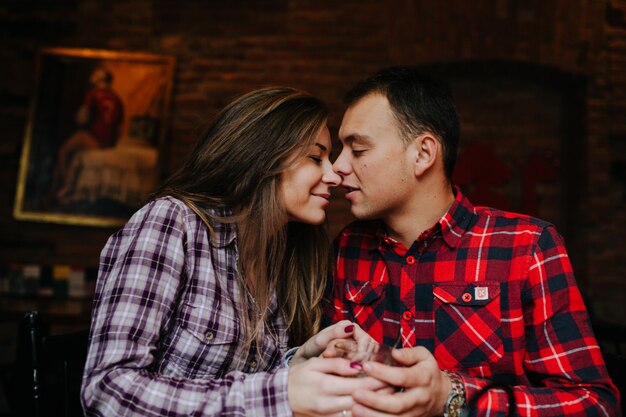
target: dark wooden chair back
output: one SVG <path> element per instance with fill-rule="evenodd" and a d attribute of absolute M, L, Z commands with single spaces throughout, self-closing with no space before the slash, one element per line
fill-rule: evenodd
<path fill-rule="evenodd" d="M 606 352 L 602 352 L 610 376 L 613 382 L 617 387 L 621 395 L 621 407 L 622 413 L 626 412 L 626 356 L 614 353 Z"/>
<path fill-rule="evenodd" d="M 88 329 L 60 335 L 48 335 L 42 324 L 42 319 L 37 312 L 33 311 L 26 314 L 24 318 L 24 326 L 28 351 L 26 367 L 29 374 L 27 380 L 30 387 L 30 401 L 26 405 L 25 412 L 29 415 L 37 417 L 56 416 L 70 417 L 83 415 L 80 399 L 80 388 L 88 347 Z"/>
<path fill-rule="evenodd" d="M 626 326 L 592 317 L 591 323 L 593 330 L 601 349 L 607 368 L 609 374 L 614 383 L 620 391 L 621 397 L 621 407 L 622 413 L 626 412 L 626 352 L 624 348 L 626 345 Z"/>

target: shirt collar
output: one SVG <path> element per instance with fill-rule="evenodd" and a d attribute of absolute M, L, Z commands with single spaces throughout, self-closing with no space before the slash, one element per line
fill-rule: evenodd
<path fill-rule="evenodd" d="M 475 208 L 469 200 L 461 191 L 459 187 L 455 185 L 453 188 L 455 199 L 453 203 L 446 213 L 430 228 L 424 231 L 416 240 L 420 241 L 431 237 L 437 234 L 440 234 L 445 243 L 451 248 L 455 247 L 469 227 L 475 214 Z M 382 246 L 393 247 L 397 242 L 389 236 L 382 221 L 377 221 L 376 234 L 377 239 L 368 242 L 368 249 L 375 250 Z"/>
<path fill-rule="evenodd" d="M 384 222 L 380 220 L 376 220 L 376 228 L 375 233 L 376 239 L 371 239 L 366 242 L 368 250 L 372 251 L 377 250 L 382 246 L 393 247 L 397 242 L 392 238 L 388 234 Z"/>
<path fill-rule="evenodd" d="M 233 243 L 236 238 L 236 225 L 233 223 L 226 223 L 216 220 L 212 220 L 211 225 L 213 229 L 214 235 L 210 242 L 214 247 L 221 248 L 228 246 Z M 206 210 L 213 216 L 224 217 L 228 216 L 233 213 L 228 209 L 210 208 Z"/>
<path fill-rule="evenodd" d="M 469 227 L 475 215 L 475 208 L 466 196 L 463 194 L 458 186 L 454 186 L 453 191 L 455 195 L 455 200 L 449 209 L 437 223 L 441 231 L 441 235 L 443 239 L 449 247 L 455 247 Z"/>

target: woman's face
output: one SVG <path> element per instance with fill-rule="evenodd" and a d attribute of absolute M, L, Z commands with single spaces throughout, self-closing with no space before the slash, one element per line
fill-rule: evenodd
<path fill-rule="evenodd" d="M 331 140 L 328 128 L 324 126 L 318 133 L 317 137 L 305 156 L 294 163 L 286 170 L 282 174 L 280 190 L 288 220 L 311 224 L 321 224 L 325 219 L 325 210 L 329 203 L 330 193 L 330 188 L 339 185 L 342 177 L 333 172 L 329 157 L 331 150 Z"/>

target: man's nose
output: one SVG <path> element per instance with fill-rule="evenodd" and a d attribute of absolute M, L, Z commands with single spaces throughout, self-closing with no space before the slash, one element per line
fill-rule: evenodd
<path fill-rule="evenodd" d="M 335 161 L 332 166 L 333 171 L 337 174 L 343 177 L 351 173 L 351 166 L 346 155 L 346 152 L 344 148 Z"/>

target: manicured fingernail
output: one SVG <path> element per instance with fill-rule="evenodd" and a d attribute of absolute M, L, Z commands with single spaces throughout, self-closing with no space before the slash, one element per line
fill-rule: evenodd
<path fill-rule="evenodd" d="M 350 367 L 354 369 L 363 370 L 363 365 L 361 363 L 357 362 L 351 362 L 350 365 Z"/>
<path fill-rule="evenodd" d="M 354 329 L 354 325 L 350 325 L 346 326 L 344 330 L 346 334 L 347 333 L 351 333 Z"/>

